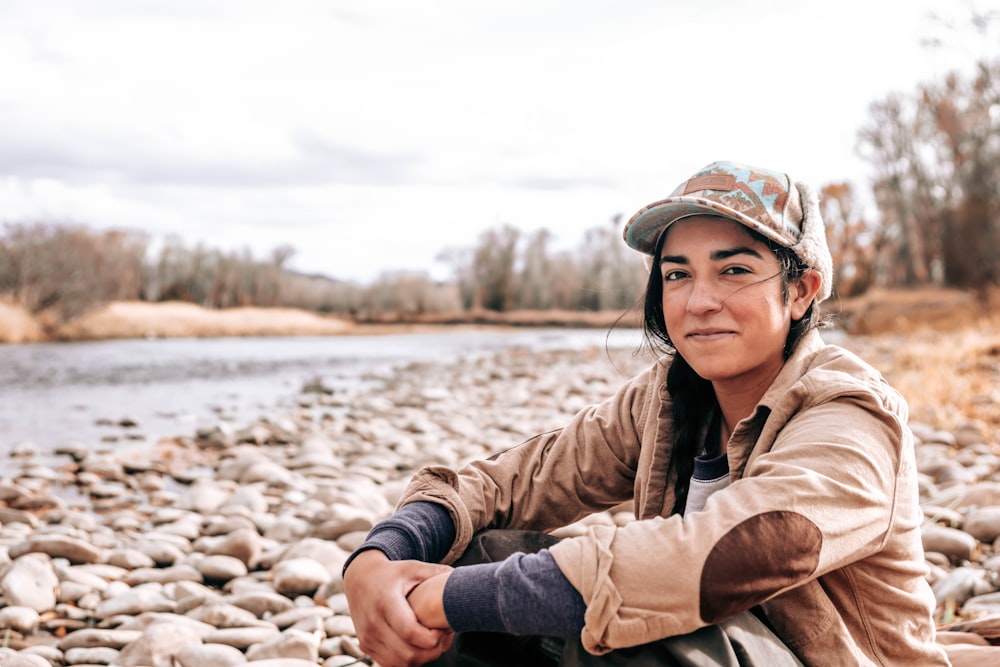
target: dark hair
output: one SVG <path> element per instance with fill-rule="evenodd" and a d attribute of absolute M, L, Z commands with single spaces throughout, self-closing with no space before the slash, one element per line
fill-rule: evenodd
<path fill-rule="evenodd" d="M 685 506 L 696 454 L 704 426 L 717 402 L 711 383 L 698 375 L 675 349 L 666 328 L 662 304 L 663 279 L 657 262 L 666 234 L 661 234 L 655 249 L 644 299 L 643 326 L 646 345 L 653 351 L 669 351 L 672 357 L 667 375 L 667 390 L 671 400 L 671 414 L 673 425 L 672 467 L 676 470 L 675 502 L 672 513 L 682 513 Z M 782 298 L 787 301 L 791 285 L 800 279 L 809 268 L 791 249 L 781 246 L 746 227 L 747 233 L 770 249 L 778 260 L 782 289 Z M 801 319 L 792 321 L 784 348 L 785 360 L 789 357 L 800 339 L 806 332 L 821 325 L 819 310 L 814 300 Z"/>

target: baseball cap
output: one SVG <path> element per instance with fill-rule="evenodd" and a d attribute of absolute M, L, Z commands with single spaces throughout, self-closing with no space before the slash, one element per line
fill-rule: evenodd
<path fill-rule="evenodd" d="M 808 186 L 793 181 L 786 173 L 729 161 L 717 161 L 704 167 L 674 189 L 670 196 L 643 207 L 626 224 L 623 234 L 628 246 L 648 255 L 653 255 L 660 236 L 673 223 L 683 218 L 698 215 L 714 215 L 734 220 L 781 246 L 789 248 L 807 265 L 821 273 L 822 283 L 817 299 L 821 301 L 830 295 L 832 280 L 832 262 L 818 205 L 818 198 Z"/>

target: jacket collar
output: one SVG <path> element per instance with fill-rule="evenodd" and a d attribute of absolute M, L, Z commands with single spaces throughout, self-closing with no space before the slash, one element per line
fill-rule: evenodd
<path fill-rule="evenodd" d="M 760 400 L 755 412 L 762 406 L 772 410 L 775 406 L 794 384 L 800 380 L 810 367 L 817 352 L 825 346 L 818 330 L 812 328 L 802 336 L 791 355 L 784 364 L 775 379 Z"/>
<path fill-rule="evenodd" d="M 797 383 L 808 370 L 817 352 L 826 345 L 818 332 L 814 329 L 804 334 L 770 386 L 756 406 L 752 414 L 740 421 L 734 429 L 728 444 L 728 454 L 731 474 L 735 480 L 742 476 L 742 472 L 772 411 L 777 407 L 795 383 Z"/>

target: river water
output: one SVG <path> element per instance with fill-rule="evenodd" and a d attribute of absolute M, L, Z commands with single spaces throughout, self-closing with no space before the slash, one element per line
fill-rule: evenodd
<path fill-rule="evenodd" d="M 387 376 L 395 366 L 415 361 L 444 361 L 470 355 L 486 355 L 508 347 L 542 349 L 635 348 L 642 335 L 635 329 L 600 330 L 584 329 L 518 329 L 510 330 L 457 330 L 443 332 L 365 336 L 126 340 L 77 343 L 56 343 L 0 346 L 0 455 L 5 457 L 16 447 L 29 446 L 43 454 L 68 443 L 111 447 L 155 441 L 164 436 L 193 435 L 196 429 L 226 420 L 239 428 L 265 416 L 279 416 L 291 406 L 306 384 L 315 380 L 336 391 L 359 390 Z"/>

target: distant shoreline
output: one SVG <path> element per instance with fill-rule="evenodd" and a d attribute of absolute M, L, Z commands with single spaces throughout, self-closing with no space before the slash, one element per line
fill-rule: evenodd
<path fill-rule="evenodd" d="M 0 343 L 64 342 L 145 338 L 209 338 L 232 337 L 372 335 L 396 333 L 412 333 L 462 327 L 516 327 L 631 328 L 636 326 L 635 315 L 621 312 L 520 311 L 501 313 L 482 311 L 415 316 L 407 318 L 388 318 L 359 322 L 297 309 L 245 307 L 217 310 L 183 302 L 148 303 L 144 302 L 114 302 L 71 322 L 48 326 L 21 307 L 0 301 Z"/>
<path fill-rule="evenodd" d="M 99 340 L 138 338 L 216 338 L 222 337 L 372 335 L 391 333 L 408 333 L 465 327 L 635 328 L 641 326 L 641 315 L 636 311 L 520 311 L 498 312 L 485 310 L 386 317 L 358 321 L 291 308 L 242 307 L 219 310 L 184 302 L 151 303 L 134 301 L 110 303 L 84 316 L 66 323 L 47 323 L 44 316 L 36 317 L 19 305 L 0 300 L 0 343 L 20 343 Z M 952 330 L 970 326 L 1000 308 L 1000 291 L 991 292 L 987 299 L 959 290 L 929 288 L 909 290 L 874 290 L 860 297 L 823 303 L 823 310 L 830 315 L 836 326 L 850 333 L 865 335 L 910 331 L 919 328 Z"/>

